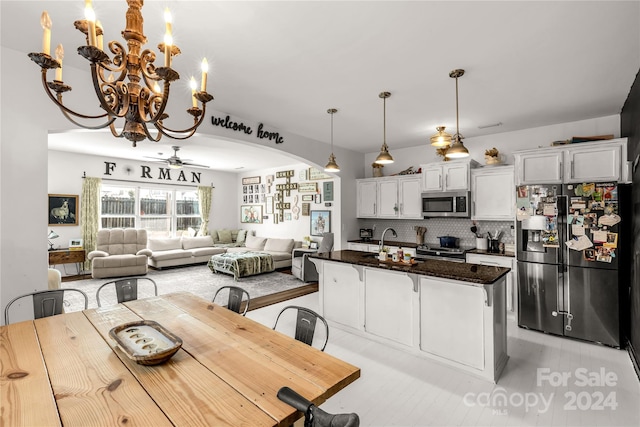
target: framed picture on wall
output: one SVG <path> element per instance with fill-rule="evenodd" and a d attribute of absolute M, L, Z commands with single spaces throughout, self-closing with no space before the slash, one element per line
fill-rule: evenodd
<path fill-rule="evenodd" d="M 333 187 L 333 181 L 323 182 L 323 188 L 324 200 L 327 202 L 332 201 L 334 200 Z"/>
<path fill-rule="evenodd" d="M 50 194 L 48 196 L 48 225 L 57 226 L 61 226 L 65 225 L 76 226 L 78 225 L 78 195 Z"/>
<path fill-rule="evenodd" d="M 269 214 L 273 214 L 274 198 L 273 196 L 267 196 L 266 199 L 266 213 Z"/>
<path fill-rule="evenodd" d="M 323 233 L 331 231 L 331 211 L 325 210 L 319 210 L 315 211 L 311 211 L 310 230 L 310 234 L 313 236 L 322 236 Z"/>
<path fill-rule="evenodd" d="M 241 205 L 241 223 L 262 223 L 263 212 L 262 211 L 262 205 Z"/>

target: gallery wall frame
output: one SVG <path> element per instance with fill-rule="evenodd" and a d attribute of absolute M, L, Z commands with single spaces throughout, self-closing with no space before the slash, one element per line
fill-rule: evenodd
<path fill-rule="evenodd" d="M 251 177 L 248 177 L 242 178 L 242 185 L 259 184 L 261 183 L 261 177 L 259 176 L 255 176 Z"/>
<path fill-rule="evenodd" d="M 48 225 L 53 226 L 78 226 L 79 208 L 78 202 L 79 196 L 77 195 L 55 194 L 48 194 Z"/>
<path fill-rule="evenodd" d="M 308 172 L 308 176 L 307 176 L 309 180 L 320 180 L 333 178 L 331 176 L 318 169 L 311 167 L 310 167 Z"/>
<path fill-rule="evenodd" d="M 299 192 L 304 193 L 316 193 L 317 191 L 317 183 L 313 182 L 305 182 L 303 183 L 299 183 L 297 188 Z"/>
<path fill-rule="evenodd" d="M 326 232 L 331 232 L 331 211 L 327 210 L 315 210 L 311 211 L 310 226 L 310 235 L 315 236 L 322 236 Z"/>
<path fill-rule="evenodd" d="M 323 189 L 324 201 L 329 202 L 334 200 L 333 185 L 333 181 L 328 181 L 323 183 Z"/>
<path fill-rule="evenodd" d="M 240 214 L 241 212 L 241 223 L 262 223 L 263 212 L 262 211 L 262 205 L 241 205 Z"/>

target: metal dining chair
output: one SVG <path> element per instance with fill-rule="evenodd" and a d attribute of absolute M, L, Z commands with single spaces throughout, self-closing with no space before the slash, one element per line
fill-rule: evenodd
<path fill-rule="evenodd" d="M 245 316 L 248 310 L 249 305 L 250 301 L 250 296 L 248 292 L 244 289 L 240 287 L 236 286 L 222 286 L 216 291 L 212 300 L 215 304 L 216 297 L 224 290 L 228 290 L 228 299 L 226 307 L 228 309 Z M 242 303 L 244 294 L 246 297 L 246 303 L 243 311 L 241 314 Z"/>
<path fill-rule="evenodd" d="M 317 407 L 310 401 L 288 387 L 281 387 L 277 394 L 278 399 L 286 403 L 299 411 L 304 412 L 304 427 L 359 427 L 359 417 L 356 413 L 344 414 L 331 414 Z"/>
<path fill-rule="evenodd" d="M 23 298 L 32 297 L 34 316 L 35 319 L 61 314 L 64 312 L 64 304 L 65 294 L 78 293 L 84 300 L 84 309 L 88 309 L 88 298 L 85 292 L 74 288 L 65 288 L 61 289 L 38 291 L 21 295 L 9 301 L 5 308 L 5 325 L 9 325 L 9 311 L 11 306 L 17 301 Z"/>
<path fill-rule="evenodd" d="M 319 319 L 324 326 L 325 336 L 320 350 L 324 351 L 328 341 L 329 335 L 329 326 L 325 319 L 317 313 L 305 307 L 291 305 L 283 308 L 278 315 L 272 329 L 276 330 L 279 321 L 283 313 L 287 311 L 297 311 L 295 331 L 294 337 L 295 339 L 311 346 L 313 342 L 317 321 Z"/>
<path fill-rule="evenodd" d="M 107 282 L 100 286 L 96 292 L 96 298 L 98 307 L 101 307 L 101 303 L 100 296 L 101 292 L 105 287 L 113 285 L 115 286 L 116 296 L 118 304 L 124 302 L 135 300 L 138 298 L 138 285 L 144 283 L 150 283 L 142 286 L 152 286 L 154 291 L 154 296 L 158 295 L 157 285 L 154 280 L 146 277 L 134 277 L 132 278 L 127 278 L 119 279 Z"/>

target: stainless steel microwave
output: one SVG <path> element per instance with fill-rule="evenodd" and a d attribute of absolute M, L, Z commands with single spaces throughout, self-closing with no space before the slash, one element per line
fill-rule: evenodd
<path fill-rule="evenodd" d="M 434 217 L 457 217 L 468 218 L 471 216 L 470 207 L 470 191 L 461 191 L 459 192 L 444 192 L 422 193 L 422 214 L 425 218 Z"/>

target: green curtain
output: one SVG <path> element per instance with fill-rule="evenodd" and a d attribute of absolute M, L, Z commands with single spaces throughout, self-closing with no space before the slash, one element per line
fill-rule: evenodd
<path fill-rule="evenodd" d="M 201 236 L 205 236 L 209 234 L 208 225 L 212 199 L 212 186 L 198 186 L 198 192 L 199 206 L 201 218 L 201 226 L 197 234 L 197 235 Z"/>
<path fill-rule="evenodd" d="M 83 245 L 87 254 L 91 251 L 96 249 L 96 238 L 100 223 L 100 200 L 101 178 L 85 177 L 83 181 L 80 208 L 80 216 L 81 232 L 83 240 Z M 91 270 L 91 263 L 87 260 L 84 267 L 85 271 Z"/>

